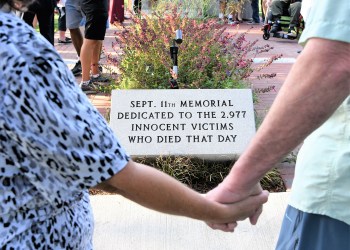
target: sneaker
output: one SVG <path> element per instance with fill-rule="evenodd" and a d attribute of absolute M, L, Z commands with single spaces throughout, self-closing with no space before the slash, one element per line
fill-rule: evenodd
<path fill-rule="evenodd" d="M 228 24 L 235 24 L 235 21 L 231 18 L 228 19 Z"/>
<path fill-rule="evenodd" d="M 99 76 L 95 77 L 91 76 L 90 81 L 93 83 L 105 83 L 110 82 L 110 79 L 101 75 L 100 73 Z"/>
<path fill-rule="evenodd" d="M 295 28 L 296 27 L 291 27 L 293 26 L 289 27 L 289 29 L 287 35 L 291 37 L 297 37 L 297 32 Z"/>
<path fill-rule="evenodd" d="M 253 20 L 251 20 L 247 22 L 247 24 L 252 25 L 259 25 L 260 23 L 261 22 L 257 22 Z"/>
<path fill-rule="evenodd" d="M 99 92 L 98 91 L 97 86 L 94 85 L 91 81 L 91 80 L 86 83 L 82 83 L 81 82 L 80 87 L 84 93 L 85 92 L 87 94 L 91 94 Z"/>
<path fill-rule="evenodd" d="M 74 76 L 78 76 L 82 73 L 82 69 L 80 60 L 79 60 L 72 69 L 73 70 L 71 70 Z"/>
<path fill-rule="evenodd" d="M 71 38 L 66 37 L 65 40 L 62 40 L 58 39 L 58 43 L 61 44 L 67 44 L 72 43 L 72 42 Z"/>
<path fill-rule="evenodd" d="M 282 31 L 281 24 L 277 22 L 275 22 L 272 26 L 271 31 L 270 29 L 270 33 L 276 33 L 280 31 Z"/>
<path fill-rule="evenodd" d="M 100 59 L 102 59 L 106 58 L 106 55 L 102 49 L 100 56 Z"/>

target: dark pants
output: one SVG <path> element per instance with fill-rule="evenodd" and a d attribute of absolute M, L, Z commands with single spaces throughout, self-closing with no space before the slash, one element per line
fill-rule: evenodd
<path fill-rule="evenodd" d="M 142 0 L 134 0 L 133 11 L 134 9 L 135 14 L 141 14 L 142 4 Z"/>
<path fill-rule="evenodd" d="M 39 23 L 39 27 L 41 35 L 45 37 L 53 46 L 54 44 L 54 7 L 55 5 L 54 0 L 37 0 L 32 4 L 28 7 L 28 11 L 24 13 L 23 18 L 24 21 L 31 26 L 33 26 L 34 15 L 35 16 L 36 15 Z"/>
<path fill-rule="evenodd" d="M 58 8 L 59 12 L 58 25 L 58 30 L 61 31 L 66 31 L 67 27 L 66 29 L 66 14 L 65 7 L 60 7 Z"/>
<path fill-rule="evenodd" d="M 252 18 L 254 22 L 258 23 L 260 22 L 259 13 L 259 0 L 251 0 L 252 14 Z"/>
<path fill-rule="evenodd" d="M 301 7 L 301 2 L 295 2 L 291 4 L 281 0 L 274 0 L 271 5 L 270 7 L 269 20 L 271 20 L 280 19 L 282 15 L 288 15 L 291 17 L 290 22 L 290 26 L 295 26 L 299 23 L 299 19 Z"/>

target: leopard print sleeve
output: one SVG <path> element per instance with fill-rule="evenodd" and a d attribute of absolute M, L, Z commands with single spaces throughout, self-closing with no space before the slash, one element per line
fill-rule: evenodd
<path fill-rule="evenodd" d="M 73 76 L 60 56 L 48 42 L 33 35 L 33 31 L 28 26 L 10 19 L 2 18 L 0 24 L 0 58 L 7 58 L 0 61 L 0 84 L 1 88 L 0 111 L 0 126 L 2 141 L 1 153 L 5 153 L 8 162 L 12 162 L 29 181 L 33 185 L 49 200 L 56 198 L 64 193 L 68 194 L 87 189 L 109 178 L 120 171 L 127 163 L 129 158 L 103 117 L 91 104 L 87 97 L 78 87 Z"/>
<path fill-rule="evenodd" d="M 130 158 L 121 146 L 105 120 L 91 104 L 85 95 L 76 84 L 74 77 L 52 45 L 21 20 L 9 13 L 5 13 L 0 10 L 0 206 L 0 249 L 92 249 L 93 218 L 87 189 L 105 180 L 124 168 Z"/>

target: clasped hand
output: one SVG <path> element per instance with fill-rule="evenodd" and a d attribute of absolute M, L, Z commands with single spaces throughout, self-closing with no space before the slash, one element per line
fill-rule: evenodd
<path fill-rule="evenodd" d="M 238 190 L 232 191 L 232 188 L 229 188 L 225 182 L 225 181 L 217 187 L 206 194 L 206 198 L 223 204 L 230 205 L 233 213 L 235 213 L 236 221 L 232 221 L 224 223 L 219 223 L 207 221 L 206 224 L 213 229 L 220 230 L 227 232 L 233 232 L 237 225 L 237 221 L 242 220 L 249 218 L 252 225 L 256 224 L 259 217 L 262 212 L 262 204 L 267 202 L 268 197 L 269 193 L 267 191 L 263 191 L 260 185 L 261 184 L 257 184 L 249 190 Z"/>

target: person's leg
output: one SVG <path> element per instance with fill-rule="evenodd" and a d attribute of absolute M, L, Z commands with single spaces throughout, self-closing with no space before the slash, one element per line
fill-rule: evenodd
<path fill-rule="evenodd" d="M 71 39 L 66 37 L 66 29 L 67 31 L 66 24 L 66 12 L 65 7 L 58 7 L 59 15 L 58 20 L 58 24 L 59 36 L 58 43 L 62 43 L 65 44 L 73 42 L 71 40 Z"/>
<path fill-rule="evenodd" d="M 225 14 L 226 10 L 226 6 L 227 2 L 226 0 L 220 0 L 219 5 L 220 3 L 220 8 L 219 19 L 224 19 Z"/>
<path fill-rule="evenodd" d="M 305 213 L 289 205 L 286 210 L 281 229 L 278 241 L 276 246 L 276 250 L 289 250 L 318 249 L 337 249 L 341 250 L 350 249 L 350 225 L 343 222 L 324 215 Z"/>
<path fill-rule="evenodd" d="M 273 21 L 277 20 L 281 20 L 280 19 L 283 13 L 284 4 L 286 4 L 283 1 L 279 0 L 273 0 L 270 6 L 269 10 L 271 13 L 272 19 Z"/>
<path fill-rule="evenodd" d="M 26 11 L 23 15 L 23 19 L 25 23 L 26 22 L 29 25 L 33 27 L 33 25 L 34 17 L 36 16 L 34 12 L 27 11 L 27 13 Z"/>
<path fill-rule="evenodd" d="M 291 4 L 289 8 L 289 12 L 291 17 L 290 24 L 290 25 L 295 27 L 296 26 L 298 25 L 299 21 L 301 6 L 301 2 L 296 2 L 292 4 Z"/>
<path fill-rule="evenodd" d="M 235 5 L 238 5 L 239 3 L 235 1 L 229 0 L 227 2 L 226 9 L 228 22 L 229 24 L 233 24 L 234 23 L 234 19 L 233 19 L 236 14 L 235 9 Z"/>
<path fill-rule="evenodd" d="M 272 33 L 276 33 L 282 30 L 281 27 L 280 20 L 283 13 L 284 4 L 286 4 L 282 1 L 278 0 L 273 0 L 273 1 L 270 6 L 268 14 L 268 18 L 269 22 L 273 22 L 274 21 L 273 25 L 270 31 Z"/>
<path fill-rule="evenodd" d="M 37 16 L 39 25 L 39 29 L 42 36 L 44 36 L 53 46 L 54 44 L 54 11 L 53 8 L 51 12 L 51 10 L 41 10 L 37 12 Z"/>
<path fill-rule="evenodd" d="M 94 53 L 92 57 L 91 68 L 91 72 L 92 76 L 97 76 L 101 73 L 101 69 L 99 63 L 101 57 L 102 49 L 102 45 L 103 45 L 102 41 L 99 41 L 98 47 L 96 49 L 96 54 L 94 50 Z"/>
<path fill-rule="evenodd" d="M 81 32 L 80 28 L 76 28 L 74 29 L 69 29 L 71 38 L 73 43 L 73 45 L 77 53 L 78 57 L 80 57 L 82 45 L 83 45 L 83 36 Z"/>
<path fill-rule="evenodd" d="M 290 24 L 289 27 L 288 31 L 288 35 L 292 37 L 297 37 L 298 34 L 297 33 L 296 27 L 298 26 L 299 22 L 300 13 L 301 7 L 301 2 L 296 2 L 292 4 L 291 4 L 288 10 L 291 16 Z"/>
<path fill-rule="evenodd" d="M 83 14 L 81 10 L 81 0 L 67 0 L 65 4 L 66 14 L 66 27 L 69 29 L 71 38 L 79 59 L 75 65 L 72 69 L 72 73 L 76 76 L 80 75 L 82 73 L 82 69 L 80 59 L 81 50 L 83 43 L 83 37 L 82 33 L 80 29 L 80 22 L 81 22 L 83 18 Z"/>
<path fill-rule="evenodd" d="M 101 41 L 88 39 L 85 38 L 84 41 L 83 45 L 81 49 L 81 54 L 80 58 L 82 67 L 82 81 L 89 81 L 90 79 L 90 71 L 91 67 L 94 63 L 98 64 L 99 57 L 98 53 Z M 97 74 L 99 73 L 98 71 Z"/>
<path fill-rule="evenodd" d="M 251 0 L 252 14 L 252 18 L 254 23 L 260 23 L 259 10 L 259 0 Z"/>
<path fill-rule="evenodd" d="M 104 39 L 105 34 L 106 30 L 106 24 L 108 16 L 108 0 L 99 1 L 89 0 L 83 0 L 81 6 L 84 13 L 86 17 L 85 34 L 85 38 L 83 44 L 81 52 L 82 72 L 82 86 L 87 84 L 88 81 L 94 82 L 98 82 L 102 81 L 105 82 L 109 80 L 109 79 L 101 77 L 98 70 L 98 63 L 100 55 L 102 43 Z M 90 79 L 90 74 L 91 66 L 93 66 L 93 75 Z"/>
<path fill-rule="evenodd" d="M 40 33 L 54 46 L 54 1 L 52 0 L 38 0 L 38 5 L 37 12 L 36 12 L 39 24 Z"/>

